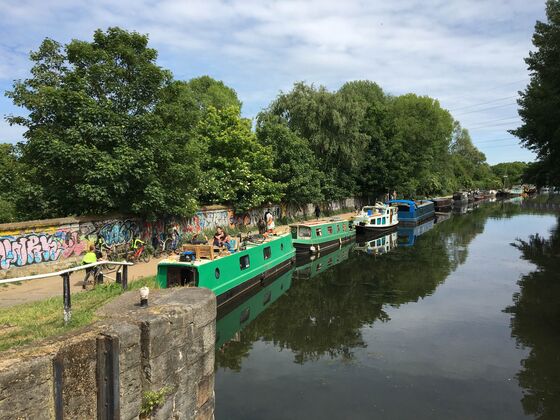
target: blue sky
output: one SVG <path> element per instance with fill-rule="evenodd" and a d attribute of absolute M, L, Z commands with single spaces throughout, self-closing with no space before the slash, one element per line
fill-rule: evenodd
<path fill-rule="evenodd" d="M 535 155 L 521 147 L 506 131 L 518 125 L 516 93 L 527 84 L 529 77 L 523 59 L 532 47 L 531 38 L 536 20 L 544 20 L 544 0 L 402 0 L 398 1 L 364 0 L 257 1 L 115 0 L 0 0 L 0 90 L 10 89 L 13 79 L 26 78 L 29 67 L 28 54 L 47 36 L 65 44 L 73 38 L 91 40 L 94 29 L 116 26 L 149 34 L 151 45 L 159 51 L 158 64 L 172 71 L 177 79 L 187 79 L 206 74 L 223 81 L 236 90 L 243 103 L 243 115 L 252 118 L 280 92 L 289 90 L 293 83 L 301 80 L 337 90 L 345 81 L 363 79 L 375 80 L 390 94 L 413 93 L 435 97 L 470 131 L 474 142 L 486 155 L 490 163 L 515 160 L 532 161 Z M 0 141 L 15 142 L 21 140 L 22 128 L 9 126 L 3 119 L 0 123 Z M 23 113 L 3 95 L 0 99 L 0 115 Z"/>

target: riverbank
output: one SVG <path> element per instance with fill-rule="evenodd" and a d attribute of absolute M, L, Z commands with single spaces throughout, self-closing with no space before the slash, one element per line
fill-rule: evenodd
<path fill-rule="evenodd" d="M 4 287 L 0 286 L 0 308 L 4 308 L 27 303 L 34 302 L 49 298 L 60 297 L 62 294 L 62 280 L 60 276 L 55 276 L 40 280 L 8 285 Z M 137 280 L 147 277 L 156 276 L 158 262 L 167 257 L 162 257 L 158 259 L 154 258 L 148 263 L 137 263 L 129 268 L 129 282 L 132 283 Z M 83 275 L 74 274 L 71 278 L 71 293 L 79 293 L 83 291 L 82 286 Z M 320 220 L 327 220 L 333 217 L 339 217 L 344 219 L 348 219 L 354 215 L 354 212 L 346 212 L 335 216 L 321 217 Z M 289 233 L 289 225 L 279 225 L 276 229 L 277 234 Z"/>

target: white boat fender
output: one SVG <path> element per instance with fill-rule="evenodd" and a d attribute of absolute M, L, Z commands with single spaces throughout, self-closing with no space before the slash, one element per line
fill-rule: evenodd
<path fill-rule="evenodd" d="M 310 248 L 310 252 L 313 253 L 317 252 L 316 251 L 315 245 L 314 247 L 313 244 Z"/>

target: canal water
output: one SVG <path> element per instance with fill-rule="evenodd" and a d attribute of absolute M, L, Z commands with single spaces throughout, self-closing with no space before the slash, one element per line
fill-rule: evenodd
<path fill-rule="evenodd" d="M 506 419 L 529 418 L 560 419 L 560 212 L 541 211 L 535 201 L 487 203 L 412 229 L 403 229 L 379 238 L 359 238 L 356 243 L 315 259 L 298 260 L 298 266 L 240 303 L 220 312 L 217 326 L 218 338 L 216 354 L 216 419 Z"/>

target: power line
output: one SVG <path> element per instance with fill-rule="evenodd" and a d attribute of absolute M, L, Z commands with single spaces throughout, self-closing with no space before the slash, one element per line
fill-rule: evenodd
<path fill-rule="evenodd" d="M 497 102 L 508 99 L 512 99 L 517 98 L 517 95 L 513 96 L 512 96 L 501 98 L 500 98 L 493 100 L 479 103 L 461 107 L 449 110 L 452 111 L 452 112 L 468 108 L 476 107 L 482 105 L 484 105 L 492 103 Z"/>
<path fill-rule="evenodd" d="M 496 85 L 490 89 L 486 89 L 485 92 L 490 92 L 498 89 L 502 87 L 511 85 L 530 80 L 530 78 L 529 77 L 525 77 L 525 78 L 510 82 L 502 84 Z M 463 98 L 464 100 L 465 96 L 463 95 L 456 95 L 445 99 L 448 101 L 450 99 L 459 98 Z M 467 97 L 475 98 L 475 95 L 469 95 Z"/>
<path fill-rule="evenodd" d="M 477 110 L 473 110 L 466 112 L 460 113 L 457 115 L 454 117 L 461 116 L 473 113 L 481 112 L 494 109 L 501 108 L 503 107 L 517 105 L 517 103 L 515 102 L 513 103 L 503 104 L 485 108 Z"/>
<path fill-rule="evenodd" d="M 478 145 L 479 144 L 484 145 L 490 143 L 495 143 L 507 141 L 511 142 L 512 141 L 520 141 L 515 138 L 507 138 L 502 139 L 494 139 L 481 141 L 477 142 L 473 142 L 474 145 Z"/>
<path fill-rule="evenodd" d="M 481 128 L 496 127 L 502 126 L 505 125 L 515 125 L 520 121 L 515 120 L 513 121 L 495 122 L 485 124 L 477 125 L 473 127 L 472 128 L 473 131 Z"/>

